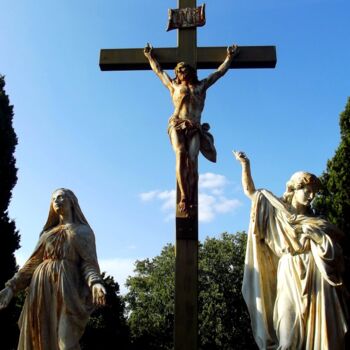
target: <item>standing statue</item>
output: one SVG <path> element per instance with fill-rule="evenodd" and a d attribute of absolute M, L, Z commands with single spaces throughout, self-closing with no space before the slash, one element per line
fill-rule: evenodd
<path fill-rule="evenodd" d="M 217 70 L 206 78 L 202 80 L 198 80 L 197 74 L 195 68 L 184 62 L 179 62 L 175 68 L 175 78 L 171 79 L 167 73 L 163 71 L 153 54 L 151 46 L 148 43 L 144 50 L 145 55 L 149 61 L 152 69 L 157 75 L 165 86 L 169 89 L 174 106 L 174 112 L 169 120 L 168 127 L 168 132 L 172 146 L 176 155 L 176 177 L 180 192 L 179 210 L 184 213 L 188 213 L 191 206 L 193 206 L 195 193 L 192 192 L 198 180 L 197 162 L 199 151 L 210 161 L 216 162 L 216 153 L 213 136 L 209 132 L 210 127 L 208 123 L 201 124 L 201 116 L 204 106 L 207 89 L 212 85 L 227 72 L 233 59 L 238 53 L 238 47 L 234 45 L 227 48 L 227 57 Z"/>
<path fill-rule="evenodd" d="M 344 288 L 342 284 L 342 250 L 338 243 L 343 235 L 336 227 L 323 219 L 313 215 L 310 204 L 320 187 L 320 181 L 315 175 L 305 172 L 296 172 L 287 183 L 286 191 L 281 199 L 266 190 L 256 190 L 251 176 L 249 160 L 243 152 L 234 152 L 235 157 L 242 164 L 242 181 L 244 192 L 252 201 L 251 218 L 248 237 L 242 292 L 249 310 L 255 340 L 260 349 L 302 350 L 336 350 L 345 348 L 344 339 L 347 330 L 346 309 L 343 297 Z"/>
<path fill-rule="evenodd" d="M 65 349 L 74 350 L 80 349 L 79 342 L 94 306 L 105 304 L 106 290 L 102 284 L 102 280 L 97 259 L 94 234 L 81 210 L 76 197 L 73 192 L 67 189 L 57 189 L 52 196 L 48 218 L 39 239 L 37 246 L 29 259 L 13 278 L 8 281 L 5 288 L 0 293 L 0 309 L 6 307 L 16 293 L 28 287 L 28 291 L 19 321 L 20 333 L 18 350 L 61 350 Z"/>

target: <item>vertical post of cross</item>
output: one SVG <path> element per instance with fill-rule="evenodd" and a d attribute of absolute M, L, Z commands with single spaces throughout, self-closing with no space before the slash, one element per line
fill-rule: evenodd
<path fill-rule="evenodd" d="M 176 249 L 175 284 L 175 316 L 174 339 L 174 346 L 175 350 L 193 350 L 198 348 L 198 341 L 198 180 L 195 184 L 196 188 L 192 189 L 194 195 L 192 215 L 189 217 L 180 212 L 176 204 Z M 178 31 L 178 60 L 186 62 L 195 68 L 197 63 L 197 37 L 196 28 L 180 28 Z M 178 8 L 196 8 L 196 0 L 178 0 Z M 176 203 L 178 204 L 180 200 L 180 192 L 177 184 L 177 194 Z"/>
<path fill-rule="evenodd" d="M 198 235 L 198 210 L 196 206 L 194 215 L 187 218 L 183 218 L 179 216 L 176 217 L 176 256 L 175 279 L 175 327 L 174 332 L 175 350 L 197 349 L 198 327 Z M 179 190 L 177 190 L 177 201 L 179 198 Z M 196 196 L 196 202 L 198 202 L 198 196 Z"/>
<path fill-rule="evenodd" d="M 197 63 L 197 30 L 195 26 L 191 28 L 179 28 L 177 32 L 177 39 L 178 49 L 177 47 L 178 55 L 178 61 L 184 61 L 188 63 L 195 68 Z M 188 7 L 191 8 L 196 8 L 196 0 L 178 0 L 178 8 L 184 8 Z"/>

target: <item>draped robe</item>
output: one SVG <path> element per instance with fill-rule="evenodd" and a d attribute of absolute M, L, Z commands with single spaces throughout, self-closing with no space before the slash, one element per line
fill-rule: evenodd
<path fill-rule="evenodd" d="M 15 291 L 29 287 L 23 309 L 19 320 L 20 334 L 18 350 L 76 350 L 80 349 L 79 343 L 90 314 L 93 310 L 91 288 L 94 283 L 101 282 L 100 270 L 97 260 L 94 234 L 89 225 L 77 224 L 59 226 L 43 233 L 34 252 L 25 264 L 7 284 Z"/>
<path fill-rule="evenodd" d="M 284 349 L 331 350 L 344 349 L 344 336 L 347 331 L 346 310 L 342 295 L 343 288 L 340 275 L 342 270 L 342 250 L 333 238 L 335 227 L 321 218 L 310 216 L 292 214 L 285 203 L 266 190 L 258 190 L 254 195 L 248 236 L 242 292 L 250 314 L 254 338 L 260 349 Z"/>

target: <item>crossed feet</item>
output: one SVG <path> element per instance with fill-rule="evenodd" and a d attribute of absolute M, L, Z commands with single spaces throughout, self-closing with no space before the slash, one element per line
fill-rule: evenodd
<path fill-rule="evenodd" d="M 193 214 L 194 216 L 194 210 L 195 206 L 191 203 L 189 203 L 188 199 L 185 197 L 181 197 L 181 198 L 178 204 L 178 208 L 180 212 L 186 214 L 186 216 L 191 217 Z"/>
<path fill-rule="evenodd" d="M 188 212 L 188 208 L 187 199 L 185 197 L 181 197 L 180 201 L 178 205 L 179 211 L 183 213 L 187 213 Z"/>

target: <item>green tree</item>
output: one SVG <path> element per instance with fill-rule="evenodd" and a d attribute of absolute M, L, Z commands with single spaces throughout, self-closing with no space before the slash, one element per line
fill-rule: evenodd
<path fill-rule="evenodd" d="M 17 169 L 15 165 L 15 161 L 14 154 L 17 143 L 17 138 L 12 123 L 14 114 L 12 105 L 10 105 L 9 99 L 5 91 L 5 77 L 0 75 L 0 233 L 1 237 L 0 252 L 0 290 L 4 287 L 5 282 L 12 277 L 17 270 L 16 260 L 14 254 L 15 250 L 19 249 L 19 235 L 14 221 L 9 218 L 8 213 L 8 208 L 12 195 L 12 191 L 17 181 Z M 1 349 L 13 349 L 16 347 L 18 331 L 17 323 L 18 311 L 15 306 L 15 299 L 8 308 L 0 312 L 0 327 L 2 335 L 1 344 Z"/>
<path fill-rule="evenodd" d="M 255 343 L 252 337 L 249 317 L 241 294 L 246 238 L 246 233 L 229 234 L 225 233 L 218 238 L 207 238 L 204 243 L 199 245 L 199 316 L 199 339 L 200 349 L 206 350 L 225 349 L 256 349 Z M 135 270 L 136 276 L 129 277 L 127 281 L 129 292 L 126 296 L 129 313 L 129 323 L 134 344 L 136 349 L 173 349 L 174 303 L 175 259 L 174 246 L 169 244 L 163 248 L 161 254 L 153 259 L 148 259 L 137 262 Z"/>
<path fill-rule="evenodd" d="M 156 349 L 173 349 L 174 302 L 175 291 L 174 287 L 175 275 L 175 262 L 174 245 L 168 244 L 162 250 L 160 255 L 152 259 L 146 259 L 141 261 L 137 261 L 135 270 L 136 276 L 128 278 L 126 284 L 129 289 L 129 291 L 125 298 L 129 315 L 129 323 L 132 339 L 134 349 L 141 349 L 145 350 Z"/>
<path fill-rule="evenodd" d="M 237 349 L 256 349 L 255 343 L 252 336 L 250 320 L 246 306 L 241 293 L 246 243 L 247 237 L 245 233 L 239 232 L 235 234 L 223 233 L 219 239 L 215 238 L 207 238 L 199 251 L 199 337 L 202 350 L 218 349 L 222 350 Z"/>
<path fill-rule="evenodd" d="M 340 143 L 332 159 L 328 160 L 326 170 L 320 178 L 323 185 L 323 190 L 317 200 L 315 205 L 317 210 L 322 214 L 326 216 L 329 221 L 336 225 L 345 233 L 349 236 L 350 234 L 350 97 L 348 100 L 345 109 L 340 115 L 340 134 L 341 138 Z"/>
<path fill-rule="evenodd" d="M 115 348 L 116 349 L 125 350 L 130 349 L 130 335 L 129 328 L 126 322 L 125 311 L 125 306 L 124 302 L 119 294 L 119 287 L 118 283 L 114 281 L 113 277 L 107 276 L 103 273 L 102 275 L 107 294 L 106 295 L 106 305 L 98 308 L 93 312 L 86 327 L 84 334 L 80 342 L 82 350 L 95 350 Z"/>
<path fill-rule="evenodd" d="M 346 270 L 350 272 L 350 97 L 348 99 L 345 109 L 340 115 L 340 143 L 332 159 L 328 160 L 327 164 L 327 168 L 320 178 L 323 188 L 320 195 L 315 201 L 315 208 L 318 213 L 323 215 L 332 223 L 342 230 L 345 234 L 345 238 L 342 244 L 344 254 Z M 348 290 L 350 290 L 350 275 L 346 272 L 345 277 Z"/>

